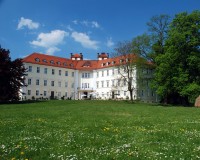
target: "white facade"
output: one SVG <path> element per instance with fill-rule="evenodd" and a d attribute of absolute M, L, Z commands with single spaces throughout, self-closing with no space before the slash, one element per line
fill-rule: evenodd
<path fill-rule="evenodd" d="M 34 53 L 24 59 L 24 64 L 28 71 L 28 75 L 26 77 L 26 81 L 27 87 L 23 87 L 23 99 L 49 99 L 53 98 L 60 99 L 120 99 L 130 99 L 130 94 L 128 90 L 127 79 L 126 80 L 127 75 L 120 70 L 114 65 L 109 66 L 111 63 L 112 59 L 99 57 L 99 60 L 89 62 L 82 59 L 77 58 L 74 60 L 73 54 L 71 57 L 72 62 L 68 59 L 61 58 L 57 60 L 58 57 L 44 55 L 42 54 L 36 54 Z M 155 95 L 151 90 L 152 94 L 143 94 L 147 91 L 138 90 L 137 86 L 136 75 L 136 68 L 131 76 L 132 76 L 132 85 L 134 86 L 133 95 L 133 99 L 141 98 L 146 99 L 150 101 L 155 101 Z M 59 63 L 59 65 L 52 65 L 46 62 L 49 60 L 50 62 L 52 58 L 55 63 L 56 59 Z M 60 65 L 63 63 L 67 64 L 67 67 Z M 102 64 L 106 64 L 106 67 L 102 67 L 101 68 Z M 149 87 L 147 89 L 149 92 Z M 64 62 L 60 62 L 62 60 Z M 83 65 L 86 64 L 86 66 Z"/>

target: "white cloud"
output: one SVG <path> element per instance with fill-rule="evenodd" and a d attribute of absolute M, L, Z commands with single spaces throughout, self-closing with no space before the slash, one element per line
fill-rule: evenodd
<path fill-rule="evenodd" d="M 36 22 L 34 22 L 30 19 L 26 19 L 23 17 L 22 16 L 18 24 L 17 29 L 24 29 L 22 28 L 27 27 L 29 29 L 35 29 L 39 28 L 39 26 L 40 24 Z"/>
<path fill-rule="evenodd" d="M 55 52 L 60 50 L 60 49 L 56 47 L 58 45 L 63 43 L 64 42 L 64 38 L 67 36 L 69 36 L 69 33 L 62 30 L 54 30 L 49 33 L 41 33 L 38 35 L 37 40 L 35 40 L 29 43 L 37 47 L 42 47 L 46 48 L 48 53 L 53 54 Z"/>
<path fill-rule="evenodd" d="M 107 38 L 107 44 L 106 42 L 107 47 L 112 47 L 114 45 L 114 41 L 113 43 L 111 36 L 108 40 Z"/>
<path fill-rule="evenodd" d="M 47 49 L 46 52 L 47 54 L 52 55 L 56 52 L 60 51 L 60 49 L 56 47 L 51 47 Z"/>
<path fill-rule="evenodd" d="M 99 42 L 94 40 L 91 40 L 89 36 L 87 34 L 79 32 L 72 32 L 71 37 L 77 42 L 81 43 L 81 44 L 83 47 L 97 50 L 99 48 L 98 45 Z"/>
<path fill-rule="evenodd" d="M 99 26 L 98 22 L 94 21 L 91 22 L 92 28 L 100 28 L 100 24 Z"/>
<path fill-rule="evenodd" d="M 90 21 L 86 20 L 78 21 L 80 20 L 75 20 L 71 22 L 74 22 L 72 23 L 76 25 L 80 24 L 87 27 L 96 28 L 100 28 L 100 26 L 98 22 L 96 21 Z"/>

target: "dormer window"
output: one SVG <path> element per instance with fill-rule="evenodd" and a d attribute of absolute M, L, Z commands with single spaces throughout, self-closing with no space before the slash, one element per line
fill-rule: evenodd
<path fill-rule="evenodd" d="M 49 62 L 52 64 L 54 64 L 54 61 L 52 60 Z"/>
<path fill-rule="evenodd" d="M 115 61 L 112 61 L 112 65 L 116 64 L 115 63 Z"/>
<path fill-rule="evenodd" d="M 67 66 L 67 63 L 65 62 L 62 64 L 65 66 Z"/>
<path fill-rule="evenodd" d="M 40 59 L 39 58 L 35 58 L 35 60 L 36 62 L 40 62 Z"/>
<path fill-rule="evenodd" d="M 59 65 L 62 63 L 59 61 L 56 63 Z"/>
<path fill-rule="evenodd" d="M 121 63 L 125 60 L 122 59 L 120 59 L 120 63 Z"/>
<path fill-rule="evenodd" d="M 71 67 L 75 66 L 71 63 L 70 66 Z"/>
<path fill-rule="evenodd" d="M 41 60 L 46 63 L 47 63 L 47 60 L 45 59 Z"/>

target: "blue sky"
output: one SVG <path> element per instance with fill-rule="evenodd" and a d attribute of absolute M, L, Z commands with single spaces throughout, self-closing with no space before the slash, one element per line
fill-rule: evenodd
<path fill-rule="evenodd" d="M 69 58 L 71 53 L 83 53 L 85 59 L 96 59 L 98 53 L 104 52 L 109 53 L 113 53 L 117 43 L 120 41 L 125 41 L 130 40 L 137 36 L 147 32 L 147 28 L 146 24 L 152 16 L 163 14 L 167 14 L 173 17 L 175 14 L 186 11 L 190 13 L 194 10 L 200 10 L 200 0 L 0 0 L 0 44 L 2 48 L 10 49 L 12 59 L 18 58 L 22 58 L 34 52 L 49 54 L 57 56 Z"/>

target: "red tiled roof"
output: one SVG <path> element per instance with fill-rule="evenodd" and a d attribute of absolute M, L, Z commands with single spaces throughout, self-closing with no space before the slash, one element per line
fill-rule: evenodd
<path fill-rule="evenodd" d="M 81 58 L 82 57 L 81 54 L 77 54 L 77 53 L 71 56 L 74 58 Z"/>
<path fill-rule="evenodd" d="M 100 60 L 74 60 L 48 55 L 36 53 L 34 53 L 28 56 L 23 59 L 23 62 L 35 64 L 58 67 L 64 68 L 68 68 L 80 70 L 92 70 L 117 66 L 122 64 L 126 64 L 127 62 L 128 61 L 136 59 L 136 55 L 134 54 L 130 54 L 123 56 L 119 56 L 117 57 Z"/>

